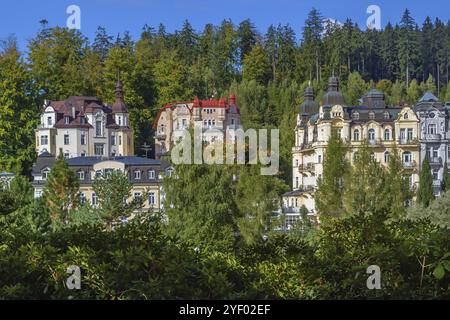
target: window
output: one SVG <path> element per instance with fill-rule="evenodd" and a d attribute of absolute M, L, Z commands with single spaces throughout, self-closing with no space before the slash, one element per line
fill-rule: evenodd
<path fill-rule="evenodd" d="M 297 176 L 295 179 L 295 186 L 297 190 L 299 186 L 299 179 Z"/>
<path fill-rule="evenodd" d="M 85 172 L 83 171 L 78 171 L 77 174 L 79 180 L 81 181 L 85 180 Z"/>
<path fill-rule="evenodd" d="M 83 157 L 85 157 L 86 156 L 86 152 L 84 151 L 83 151 L 80 156 Z"/>
<path fill-rule="evenodd" d="M 42 137 L 41 135 L 41 145 L 48 145 L 48 137 L 47 135 L 43 135 Z"/>
<path fill-rule="evenodd" d="M 353 140 L 355 141 L 359 141 L 360 139 L 360 134 L 358 129 L 355 129 L 353 133 Z"/>
<path fill-rule="evenodd" d="M 47 117 L 47 124 L 48 126 L 52 126 L 53 124 L 52 117 Z"/>
<path fill-rule="evenodd" d="M 390 115 L 389 112 L 385 111 L 387 112 L 384 112 L 384 119 L 386 120 L 390 119 Z"/>
<path fill-rule="evenodd" d="M 407 140 L 409 141 L 413 140 L 413 130 L 412 128 L 408 128 L 407 131 Z"/>
<path fill-rule="evenodd" d="M 96 178 L 100 178 L 102 175 L 102 170 L 97 170 L 95 174 Z"/>
<path fill-rule="evenodd" d="M 86 197 L 84 193 L 82 192 L 81 191 L 78 195 L 78 199 L 81 206 L 85 205 L 86 201 Z"/>
<path fill-rule="evenodd" d="M 80 138 L 81 142 L 81 145 L 86 145 L 86 135 L 85 133 L 81 133 L 81 140 Z"/>
<path fill-rule="evenodd" d="M 375 154 L 373 151 L 370 155 L 371 160 L 374 161 L 375 159 Z"/>
<path fill-rule="evenodd" d="M 118 118 L 118 125 L 121 126 L 122 126 L 122 118 L 120 115 Z"/>
<path fill-rule="evenodd" d="M 111 176 L 114 170 L 110 168 L 108 168 L 104 170 L 104 173 L 106 177 Z"/>
<path fill-rule="evenodd" d="M 70 156 L 70 155 L 67 151 L 65 154 L 64 152 L 64 156 L 67 160 Z"/>
<path fill-rule="evenodd" d="M 322 162 L 322 155 L 318 155 L 318 163 L 321 164 Z"/>
<path fill-rule="evenodd" d="M 387 150 L 384 154 L 384 161 L 385 163 L 389 163 L 390 157 L 390 155 L 388 151 Z"/>
<path fill-rule="evenodd" d="M 156 200 L 155 193 L 153 192 L 149 192 L 148 197 L 148 202 L 150 206 L 155 205 L 156 201 L 154 200 Z"/>
<path fill-rule="evenodd" d="M 408 113 L 406 113 L 405 112 L 404 117 L 405 120 L 409 119 L 409 117 Z"/>
<path fill-rule="evenodd" d="M 341 138 L 341 132 L 342 130 L 341 129 L 337 129 L 336 132 L 337 137 L 340 138 Z"/>
<path fill-rule="evenodd" d="M 98 205 L 98 198 L 96 194 L 94 193 L 92 193 L 91 200 L 91 204 L 94 206 Z"/>
<path fill-rule="evenodd" d="M 187 123 L 186 119 L 182 119 L 182 127 L 185 128 L 186 128 L 187 124 Z"/>
<path fill-rule="evenodd" d="M 375 115 L 374 112 L 370 112 L 369 114 L 369 118 L 370 120 L 374 120 L 375 119 Z"/>
<path fill-rule="evenodd" d="M 155 170 L 149 170 L 148 173 L 148 179 L 154 180 L 155 178 Z"/>
<path fill-rule="evenodd" d="M 67 126 L 70 122 L 70 118 L 67 116 L 65 116 L 64 118 L 64 122 Z"/>
<path fill-rule="evenodd" d="M 134 173 L 134 179 L 136 180 L 140 180 L 141 178 L 141 171 L 139 170 L 135 170 Z"/>
<path fill-rule="evenodd" d="M 233 119 L 235 118 L 231 119 L 231 125 L 234 125 L 235 123 L 235 119 Z"/>
<path fill-rule="evenodd" d="M 298 159 L 296 159 L 295 162 L 295 167 L 298 167 L 299 163 Z"/>
<path fill-rule="evenodd" d="M 104 153 L 104 145 L 102 144 L 95 144 L 94 147 L 94 151 L 96 156 L 102 156 Z"/>
<path fill-rule="evenodd" d="M 374 141 L 375 139 L 375 130 L 373 129 L 369 129 L 368 132 L 368 138 L 370 141 Z"/>
<path fill-rule="evenodd" d="M 391 140 L 391 138 L 390 129 L 385 129 L 384 132 L 384 140 Z"/>
<path fill-rule="evenodd" d="M 358 112 L 354 112 L 352 115 L 353 119 L 355 120 L 359 120 L 359 113 Z"/>
<path fill-rule="evenodd" d="M 428 134 L 432 134 L 433 135 L 437 134 L 437 131 L 436 124 L 429 124 L 428 127 Z"/>
<path fill-rule="evenodd" d="M 116 137 L 117 136 L 113 135 L 111 137 L 111 145 L 114 146 L 116 145 Z"/>
<path fill-rule="evenodd" d="M 401 129 L 400 132 L 400 139 L 403 140 L 405 139 L 406 135 L 406 131 L 405 129 Z"/>
<path fill-rule="evenodd" d="M 434 169 L 433 172 L 433 180 L 438 180 L 438 174 L 439 170 L 438 169 Z"/>
<path fill-rule="evenodd" d="M 64 145 L 69 145 L 70 143 L 70 138 L 68 134 L 65 134 L 64 137 Z"/>
<path fill-rule="evenodd" d="M 102 135 L 102 121 L 96 121 L 96 135 L 97 137 L 101 137 Z"/>
<path fill-rule="evenodd" d="M 42 178 L 43 180 L 47 180 L 50 173 L 50 169 L 48 168 L 44 168 L 46 169 L 42 170 Z"/>
<path fill-rule="evenodd" d="M 119 135 L 118 138 L 119 136 L 119 146 L 122 145 L 122 136 Z"/>
<path fill-rule="evenodd" d="M 86 124 L 86 120 L 84 116 L 81 116 L 80 119 L 80 123 L 82 124 Z"/>
<path fill-rule="evenodd" d="M 406 164 L 411 164 L 412 162 L 412 156 L 411 152 L 407 151 L 408 152 L 404 152 L 402 156 L 403 160 L 403 163 Z"/>
<path fill-rule="evenodd" d="M 141 196 L 142 196 L 140 192 L 135 192 L 134 195 L 134 199 L 135 201 L 139 201 L 141 200 Z"/>

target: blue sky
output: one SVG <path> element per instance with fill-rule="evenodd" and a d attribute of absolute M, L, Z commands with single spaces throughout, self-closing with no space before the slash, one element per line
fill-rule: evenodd
<path fill-rule="evenodd" d="M 299 36 L 308 11 L 313 7 L 318 8 L 326 18 L 332 18 L 342 22 L 348 17 L 364 26 L 369 15 L 365 11 L 370 4 L 380 5 L 383 26 L 388 21 L 398 22 L 404 9 L 408 7 L 416 21 L 421 24 L 426 16 L 438 17 L 446 21 L 450 19 L 450 1 L 444 0 L 413 1 L 401 0 L 342 0 L 338 1 L 322 0 L 225 0 L 221 1 L 203 0 L 47 0 L 37 1 L 33 0 L 3 0 L 0 12 L 0 39 L 12 34 L 18 38 L 21 49 L 25 49 L 27 40 L 34 36 L 39 28 L 39 21 L 46 18 L 51 26 L 59 25 L 65 26 L 68 15 L 65 10 L 70 4 L 75 4 L 81 7 L 81 31 L 92 40 L 98 25 L 104 26 L 110 34 L 122 33 L 126 30 L 130 31 L 134 38 L 138 37 L 144 24 L 156 27 L 161 23 L 165 24 L 169 32 L 180 28 L 184 20 L 188 19 L 197 30 L 201 30 L 206 23 L 218 24 L 224 19 L 231 19 L 235 24 L 249 17 L 260 30 L 265 31 L 270 24 L 289 23 Z"/>

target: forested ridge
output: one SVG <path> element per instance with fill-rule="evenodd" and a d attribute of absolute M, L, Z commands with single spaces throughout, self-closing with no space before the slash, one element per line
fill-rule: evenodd
<path fill-rule="evenodd" d="M 387 168 L 371 159 L 369 147 L 365 145 L 353 168 L 345 165 L 345 145 L 334 137 L 330 140 L 323 178 L 319 185 L 321 225 L 314 227 L 302 208 L 302 218 L 289 233 L 276 231 L 284 216 L 276 218 L 271 213 L 279 207 L 275 199 L 289 189 L 295 121 L 304 90 L 310 81 L 320 101 L 331 73 L 338 76 L 347 104 L 354 104 L 373 85 L 384 91 L 390 104 L 415 103 L 425 91 L 431 91 L 445 100 L 450 100 L 448 81 L 449 22 L 427 20 L 419 27 L 406 10 L 398 25 L 388 24 L 382 31 L 362 30 L 348 19 L 343 26 L 324 24 L 318 10 L 311 10 L 303 30 L 294 30 L 287 25 L 271 26 L 266 32 L 258 31 L 248 19 L 236 25 L 227 19 L 217 26 L 207 24 L 203 30 L 194 30 L 187 21 L 181 30 L 169 34 L 161 24 L 157 29 L 145 25 L 139 39 L 133 39 L 128 32 L 112 37 L 100 26 L 92 43 L 78 31 L 49 26 L 47 21 L 42 21 L 39 33 L 29 41 L 27 52 L 19 52 L 13 38 L 4 42 L 0 57 L 0 169 L 17 173 L 10 186 L 0 185 L 0 299 L 429 299 L 448 299 L 450 290 L 450 176 L 444 176 L 444 194 L 437 200 L 430 191 L 432 180 L 422 172 L 418 191 L 406 188 L 401 160 L 394 152 Z M 78 197 L 79 181 L 62 156 L 58 157 L 45 186 L 42 198 L 36 200 L 29 179 L 31 166 L 35 158 L 34 133 L 44 99 L 59 100 L 75 95 L 96 96 L 110 104 L 113 100 L 118 71 L 124 84 L 125 101 L 129 107 L 138 154 L 143 143 L 153 143 L 152 124 L 159 108 L 172 101 L 225 96 L 235 92 L 245 128 L 280 128 L 281 176 L 261 176 L 259 166 L 174 165 L 176 175 L 164 177 L 163 187 L 166 192 L 165 218 L 154 212 L 144 213 L 124 224 L 118 222 L 142 205 L 138 202 L 124 203 L 123 199 L 131 196 L 131 186 L 127 177 L 118 173 L 95 181 L 94 187 L 100 198 L 98 207 L 80 203 Z M 82 270 L 81 290 L 67 290 L 67 266 L 78 265 Z M 367 267 L 375 264 L 381 268 L 381 290 L 370 290 L 367 285 Z M 413 191 L 422 196 L 413 207 L 405 208 L 405 199 L 410 199 Z M 298 34 L 303 41 L 295 42 Z"/>

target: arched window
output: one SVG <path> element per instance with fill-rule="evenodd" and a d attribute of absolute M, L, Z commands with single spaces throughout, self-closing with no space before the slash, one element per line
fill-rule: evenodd
<path fill-rule="evenodd" d="M 406 165 L 410 165 L 412 162 L 412 156 L 411 152 L 407 151 L 405 152 L 403 152 L 402 157 L 403 163 Z"/>
<path fill-rule="evenodd" d="M 43 180 L 47 180 L 50 172 L 50 169 L 48 168 L 46 168 L 42 170 L 42 178 Z"/>
<path fill-rule="evenodd" d="M 355 129 L 353 133 L 353 140 L 355 141 L 359 141 L 360 139 L 360 134 L 358 129 Z"/>
<path fill-rule="evenodd" d="M 384 140 L 391 140 L 391 138 L 390 129 L 385 129 L 384 132 Z"/>
<path fill-rule="evenodd" d="M 375 139 L 375 129 L 369 129 L 368 132 L 368 137 L 369 141 L 374 141 Z"/>
<path fill-rule="evenodd" d="M 390 154 L 387 150 L 384 154 L 384 161 L 385 163 L 389 163 L 390 158 Z"/>

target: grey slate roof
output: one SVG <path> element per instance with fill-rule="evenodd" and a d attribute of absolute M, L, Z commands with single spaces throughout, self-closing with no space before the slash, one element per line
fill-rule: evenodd
<path fill-rule="evenodd" d="M 424 96 L 418 101 L 421 102 L 438 102 L 439 100 L 434 94 L 429 91 L 424 94 Z"/>

